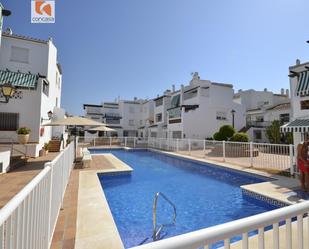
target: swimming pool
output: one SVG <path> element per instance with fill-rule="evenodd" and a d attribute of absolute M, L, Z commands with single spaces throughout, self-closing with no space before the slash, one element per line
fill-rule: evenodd
<path fill-rule="evenodd" d="M 216 225 L 275 209 L 279 207 L 243 195 L 240 186 L 242 185 L 262 182 L 270 179 L 255 176 L 209 164 L 204 164 L 173 157 L 160 153 L 148 151 L 100 150 L 90 150 L 92 154 L 109 152 L 113 154 L 135 170 L 130 174 L 112 175 L 99 174 L 99 178 L 125 248 L 136 246 L 142 243 L 148 243 L 152 241 L 152 211 L 154 197 L 157 192 L 162 192 L 174 203 L 177 209 L 176 225 L 164 228 L 161 234 L 163 238 L 169 237 Z M 159 224 L 169 223 L 173 215 L 173 209 L 164 200 L 159 198 L 157 214 Z"/>

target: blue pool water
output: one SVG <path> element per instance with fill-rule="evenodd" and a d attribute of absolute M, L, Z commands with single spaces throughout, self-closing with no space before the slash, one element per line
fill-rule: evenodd
<path fill-rule="evenodd" d="M 276 207 L 249 197 L 241 193 L 240 185 L 262 182 L 268 180 L 259 177 L 225 169 L 214 165 L 202 164 L 169 156 L 159 153 L 147 151 L 101 150 L 91 150 L 91 153 L 111 153 L 130 166 L 135 170 L 131 174 L 119 175 L 98 175 L 125 248 L 127 248 L 152 241 L 152 209 L 155 192 L 162 192 L 177 206 L 177 216 L 176 225 L 164 229 L 161 235 L 165 238 L 220 224 L 275 209 Z M 159 199 L 157 215 L 159 224 L 170 222 L 174 211 L 163 199 Z"/>

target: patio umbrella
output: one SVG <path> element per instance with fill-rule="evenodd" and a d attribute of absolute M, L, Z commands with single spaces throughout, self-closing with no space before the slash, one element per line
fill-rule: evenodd
<path fill-rule="evenodd" d="M 106 132 L 111 131 L 115 131 L 117 130 L 104 126 L 100 126 L 96 127 L 88 129 L 88 131 L 105 131 Z"/>
<path fill-rule="evenodd" d="M 53 121 L 49 123 L 42 125 L 45 126 L 85 126 L 104 126 L 107 124 L 102 123 L 86 118 L 75 116 L 71 116 L 73 117 L 69 117 Z M 76 160 L 76 139 L 74 139 L 75 158 Z"/>

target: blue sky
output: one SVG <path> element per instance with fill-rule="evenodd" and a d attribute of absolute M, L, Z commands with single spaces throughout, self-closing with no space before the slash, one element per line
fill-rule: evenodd
<path fill-rule="evenodd" d="M 309 39 L 308 0 L 163 0 L 117 0 L 65 1 L 55 0 L 56 8 L 56 24 L 30 24 L 30 0 L 0 0 L 6 8 L 12 10 L 13 15 L 5 19 L 4 27 L 11 27 L 14 33 L 45 39 L 52 36 L 58 49 L 58 57 L 63 69 L 63 83 L 62 106 L 72 114 L 82 114 L 82 104 L 114 100 L 118 96 L 127 99 L 135 97 L 151 98 L 175 84 L 177 88 L 182 84 L 187 84 L 191 77 L 191 72 L 199 71 L 201 78 L 217 82 L 232 83 L 236 90 L 253 88 L 259 90 L 266 88 L 278 92 L 283 88 L 289 88 L 288 68 L 298 58 L 302 61 L 309 60 L 309 44 L 304 42 Z"/>

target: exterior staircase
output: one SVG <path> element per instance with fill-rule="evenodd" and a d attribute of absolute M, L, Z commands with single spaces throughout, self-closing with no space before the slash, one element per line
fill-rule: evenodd
<path fill-rule="evenodd" d="M 250 126 L 245 126 L 238 131 L 241 132 L 245 133 L 252 127 Z"/>
<path fill-rule="evenodd" d="M 61 140 L 51 140 L 49 141 L 48 150 L 50 152 L 59 152 L 60 150 L 61 144 Z"/>

